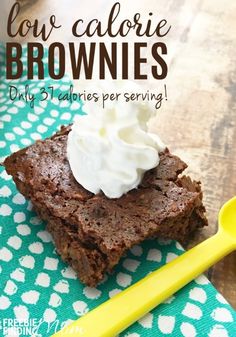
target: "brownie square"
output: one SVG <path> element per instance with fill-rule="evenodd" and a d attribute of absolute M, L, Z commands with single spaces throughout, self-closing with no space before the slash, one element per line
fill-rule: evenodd
<path fill-rule="evenodd" d="M 9 156 L 4 163 L 8 174 L 12 176 L 20 192 L 31 201 L 38 215 L 47 222 L 47 228 L 53 236 L 58 253 L 76 270 L 81 281 L 90 286 L 94 286 L 103 279 L 105 272 L 111 272 L 122 256 L 128 249 L 148 238 L 160 237 L 173 239 L 183 242 L 188 238 L 194 230 L 207 225 L 200 184 L 185 176 L 179 176 L 187 166 L 182 160 L 170 153 L 168 149 L 160 154 L 160 164 L 154 169 L 147 172 L 138 188 L 129 192 L 118 199 L 109 199 L 102 193 L 95 195 L 84 189 L 73 177 L 66 155 L 67 138 L 70 131 L 70 126 L 64 127 L 52 137 L 34 144 Z"/>

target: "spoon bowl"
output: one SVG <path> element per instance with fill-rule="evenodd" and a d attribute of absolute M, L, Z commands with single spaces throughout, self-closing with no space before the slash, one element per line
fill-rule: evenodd
<path fill-rule="evenodd" d="M 219 220 L 218 218 L 219 226 L 219 231 L 223 230 L 224 232 L 229 234 L 235 241 L 235 247 L 236 245 L 236 197 L 235 197 L 231 199 L 223 205 L 219 213 Z"/>

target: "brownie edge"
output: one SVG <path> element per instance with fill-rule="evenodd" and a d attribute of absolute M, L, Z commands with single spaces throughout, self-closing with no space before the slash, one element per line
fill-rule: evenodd
<path fill-rule="evenodd" d="M 205 216 L 205 209 L 202 203 L 202 194 L 200 182 L 192 181 L 190 177 L 180 176 L 187 166 L 180 158 L 171 154 L 168 149 L 160 154 L 160 163 L 156 168 L 147 172 L 138 188 L 129 192 L 118 199 L 109 199 L 103 194 L 94 195 L 82 187 L 73 177 L 66 155 L 67 137 L 71 126 L 64 127 L 50 138 L 40 141 L 7 157 L 3 164 L 8 174 L 12 175 L 15 183 L 20 192 L 31 201 L 36 211 L 47 223 L 47 227 L 54 239 L 57 250 L 64 260 L 70 264 L 78 274 L 79 279 L 90 286 L 94 286 L 103 279 L 105 273 L 111 271 L 126 251 L 134 245 L 140 243 L 145 239 L 159 237 L 177 240 L 182 242 L 187 240 L 196 229 L 207 225 L 207 220 Z"/>

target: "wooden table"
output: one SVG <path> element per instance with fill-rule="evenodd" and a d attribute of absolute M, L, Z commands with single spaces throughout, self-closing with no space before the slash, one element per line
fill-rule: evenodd
<path fill-rule="evenodd" d="M 201 180 L 204 192 L 204 200 L 207 210 L 209 222 L 209 227 L 196 234 L 190 245 L 191 246 L 215 233 L 217 229 L 217 215 L 221 206 L 226 200 L 235 195 L 236 183 L 236 48 L 236 2 L 232 0 L 217 0 L 213 1 L 203 0 L 163 0 L 133 1 L 121 1 L 124 16 L 129 16 L 137 11 L 143 13 L 154 12 L 160 18 L 166 18 L 172 27 L 167 39 L 168 51 L 169 75 L 163 83 L 156 81 L 147 81 L 141 84 L 153 89 L 166 83 L 168 90 L 168 101 L 158 110 L 157 117 L 151 122 L 151 128 L 159 134 L 171 150 L 187 162 L 189 166 L 188 171 L 195 179 Z M 83 0 L 51 0 L 29 1 L 25 0 L 23 12 L 21 17 L 33 18 L 38 17 L 41 22 L 46 22 L 50 14 L 56 14 L 59 22 L 63 24 L 63 28 L 58 36 L 54 36 L 49 42 L 54 39 L 62 42 L 75 41 L 70 31 L 71 23 L 81 17 L 93 18 L 97 17 L 102 18 L 106 15 L 114 2 L 105 0 L 101 1 Z M 232 253 L 207 272 L 209 278 L 216 287 L 236 309 L 236 253 Z M 81 90 L 88 84 L 83 81 L 76 81 L 75 85 Z M 153 43 L 155 39 L 151 38 L 148 43 Z"/>

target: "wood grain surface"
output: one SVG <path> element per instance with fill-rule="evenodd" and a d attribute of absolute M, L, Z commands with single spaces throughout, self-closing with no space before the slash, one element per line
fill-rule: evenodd
<path fill-rule="evenodd" d="M 126 1 L 122 0 L 123 15 L 128 16 L 136 11 L 143 13 L 153 12 L 157 15 L 168 20 L 172 28 L 165 41 L 168 46 L 169 75 L 164 82 L 168 89 L 168 101 L 158 110 L 157 117 L 152 120 L 150 127 L 159 134 L 171 150 L 187 162 L 189 166 L 188 171 L 195 179 L 201 180 L 204 192 L 204 202 L 206 206 L 209 222 L 209 227 L 196 234 L 189 246 L 193 245 L 215 233 L 217 229 L 217 214 L 222 204 L 236 194 L 236 24 L 236 2 L 232 0 L 217 0 L 213 1 L 203 0 L 168 0 Z M 74 40 L 70 28 L 72 22 L 81 17 L 92 18 L 98 17 L 103 18 L 109 11 L 114 1 L 103 0 L 99 1 L 85 0 L 41 0 L 24 2 L 24 9 L 20 17 L 39 18 L 41 22 L 47 22 L 49 15 L 56 14 L 59 22 L 63 24 L 63 28 L 58 36 L 52 38 L 65 43 Z M 207 274 L 211 281 L 230 303 L 236 309 L 236 253 L 232 253 L 209 270 Z M 154 89 L 162 85 L 160 82 L 151 80 L 141 84 L 146 87 Z M 88 84 L 83 80 L 75 82 L 76 87 L 82 89 Z M 150 45 L 156 39 L 150 38 Z M 68 63 L 68 71 L 71 69 Z"/>

